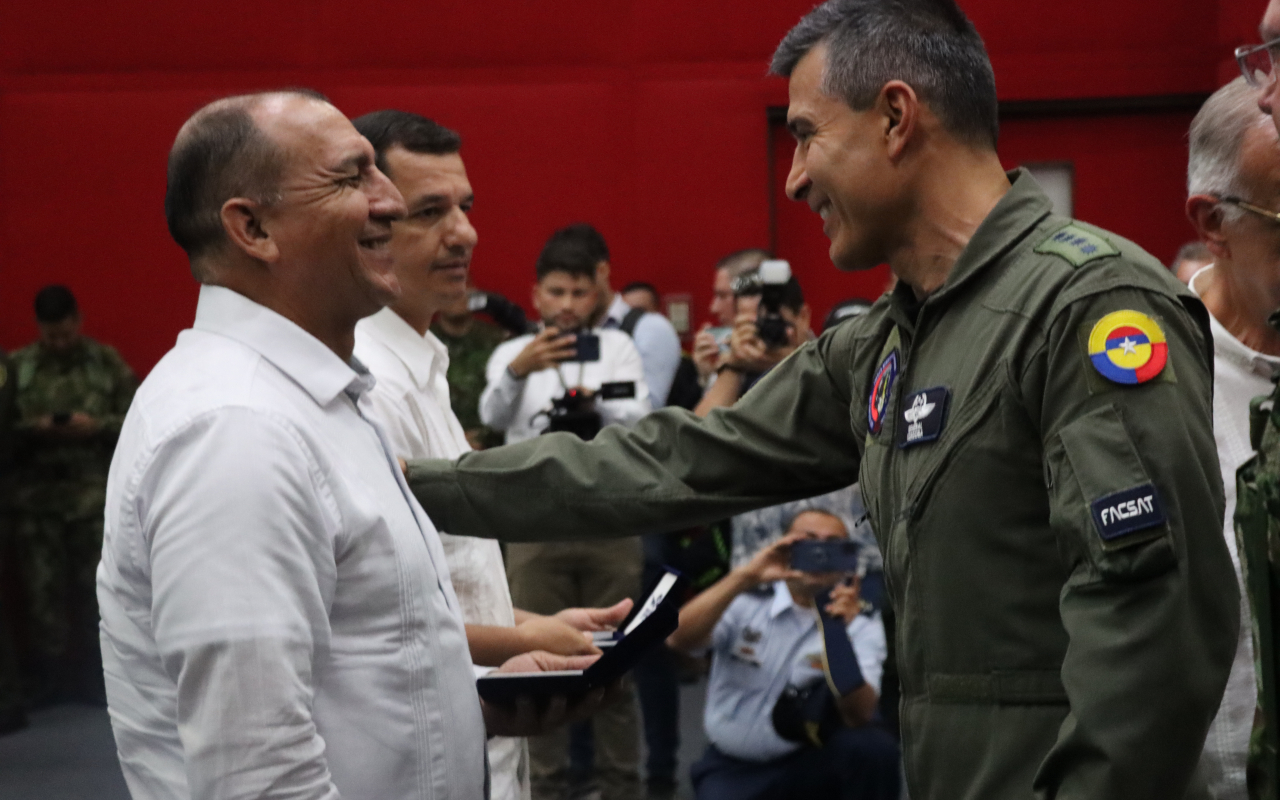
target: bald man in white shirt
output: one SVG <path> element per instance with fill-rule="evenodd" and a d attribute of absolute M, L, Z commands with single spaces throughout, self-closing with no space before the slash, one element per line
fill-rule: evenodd
<path fill-rule="evenodd" d="M 374 797 L 386 800 L 488 797 L 485 734 L 533 734 L 566 714 L 562 698 L 537 720 L 530 708 L 499 708 L 479 702 L 461 614 L 438 534 L 411 494 L 381 428 L 369 420 L 370 373 L 352 357 L 355 323 L 397 297 L 399 288 L 390 253 L 391 225 L 407 213 L 400 193 L 376 167 L 372 147 L 338 110 L 314 92 L 288 91 L 223 99 L 201 109 L 182 127 L 170 155 L 165 215 L 201 286 L 195 322 L 150 374 L 126 417 L 110 472 L 98 593 L 108 703 L 124 776 L 134 800 L 288 798 L 295 800 Z M 507 671 L 580 668 L 591 660 L 539 653 L 510 660 Z"/>

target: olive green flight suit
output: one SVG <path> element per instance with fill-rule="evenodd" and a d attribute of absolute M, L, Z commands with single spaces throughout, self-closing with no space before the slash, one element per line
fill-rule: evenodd
<path fill-rule="evenodd" d="M 629 431 L 606 429 L 590 444 L 555 435 L 464 457 L 456 464 L 426 461 L 409 464 L 410 485 L 435 522 L 451 532 L 519 539 L 542 536 L 575 537 L 666 529 L 833 490 L 859 480 L 880 545 L 897 626 L 903 754 L 912 800 L 994 800 L 1039 797 L 1131 800 L 1186 797 L 1206 732 L 1222 696 L 1238 634 L 1238 590 L 1221 530 L 1223 498 L 1211 421 L 1212 347 L 1206 310 L 1161 265 L 1130 242 L 1052 214 L 1050 203 L 1029 176 L 1013 172 L 1013 186 L 975 233 L 942 287 L 920 304 L 902 284 L 867 313 L 794 352 L 732 407 L 700 420 L 674 409 L 655 413 Z M 1168 364 L 1151 381 L 1123 386 L 1100 375 L 1088 356 L 1088 334 L 1104 315 L 1127 308 L 1153 319 L 1167 340 Z M 1137 530 L 1117 530 L 1115 512 L 1128 490 L 1142 489 L 1160 500 Z M 936 439 L 897 446 L 922 416 L 916 393 L 927 389 L 944 416 Z M 898 370 L 887 391 L 871 397 L 875 376 L 895 352 Z M 868 417 L 884 420 L 873 433 Z"/>

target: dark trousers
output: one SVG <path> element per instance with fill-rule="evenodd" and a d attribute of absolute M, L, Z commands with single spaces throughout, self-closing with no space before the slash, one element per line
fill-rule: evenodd
<path fill-rule="evenodd" d="M 646 654 L 635 667 L 633 673 L 639 697 L 647 755 L 646 773 L 650 782 L 659 783 L 673 781 L 676 775 L 679 740 L 679 686 L 677 669 L 673 653 L 664 645 L 659 645 Z M 655 585 L 672 561 L 670 534 L 647 534 L 642 539 L 644 558 L 642 585 L 646 591 Z"/>
<path fill-rule="evenodd" d="M 728 756 L 711 746 L 690 771 L 697 800 L 816 800 L 828 798 L 843 800 L 896 800 L 899 796 L 900 773 L 898 745 L 891 735 L 874 725 L 856 728 L 842 728 L 831 736 L 823 748 L 805 747 L 790 755 L 768 762 L 745 761 Z"/>

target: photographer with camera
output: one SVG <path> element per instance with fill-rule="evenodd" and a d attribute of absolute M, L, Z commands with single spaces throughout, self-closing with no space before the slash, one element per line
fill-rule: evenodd
<path fill-rule="evenodd" d="M 552 236 L 538 258 L 533 303 L 542 320 L 542 330 L 504 342 L 494 352 L 486 368 L 487 384 L 479 403 L 483 423 L 506 433 L 507 444 L 551 432 L 568 431 L 589 440 L 606 424 L 632 425 L 652 410 L 641 358 L 629 335 L 619 330 L 590 330 L 589 321 L 597 303 L 596 258 L 578 242 Z M 552 615 L 568 607 L 607 607 L 639 593 L 642 561 L 638 537 L 576 542 L 511 543 L 507 549 L 507 567 L 512 599 L 517 607 L 539 614 Z M 638 716 L 633 687 L 626 686 L 627 697 L 593 717 L 595 776 L 605 797 L 631 800 L 640 798 Z M 564 796 L 570 780 L 567 729 L 530 739 L 531 775 L 534 800 Z"/>
<path fill-rule="evenodd" d="M 730 406 L 766 372 L 781 361 L 803 343 L 814 337 L 810 328 L 811 313 L 798 282 L 791 274 L 789 264 L 781 260 L 766 260 L 755 270 L 743 274 L 731 281 L 737 311 L 727 353 L 719 356 L 715 367 L 716 379 L 709 387 L 693 413 L 705 417 L 714 408 Z M 700 371 L 706 368 L 708 359 L 715 360 L 716 354 L 695 353 L 695 358 L 701 358 Z"/>
<path fill-rule="evenodd" d="M 689 651 L 711 648 L 714 658 L 706 699 L 705 730 L 711 745 L 691 770 L 698 800 L 811 797 L 867 800 L 898 797 L 898 749 L 892 737 L 873 723 L 886 651 L 885 634 L 878 609 L 860 597 L 861 548 L 848 538 L 845 524 L 834 514 L 814 509 L 797 514 L 782 537 L 692 600 L 681 610 L 679 627 L 667 641 L 672 648 Z"/>

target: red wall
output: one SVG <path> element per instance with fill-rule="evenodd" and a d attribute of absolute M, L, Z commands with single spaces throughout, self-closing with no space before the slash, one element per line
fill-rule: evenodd
<path fill-rule="evenodd" d="M 762 76 L 771 49 L 812 0 L 561 0 L 555 3 L 503 0 L 452 6 L 411 2 L 304 0 L 191 4 L 142 0 L 0 3 L 0 347 L 15 348 L 34 337 L 29 299 L 44 283 L 66 282 L 80 295 L 89 333 L 117 345 L 140 372 L 149 369 L 192 317 L 196 292 L 180 250 L 168 240 L 162 216 L 165 153 L 180 122 L 203 102 L 229 92 L 289 85 L 314 85 L 352 116 L 389 105 L 418 111 L 460 130 L 477 201 L 474 219 L 481 238 L 474 269 L 477 282 L 525 301 L 535 255 L 549 231 L 575 219 L 595 222 L 610 240 L 618 282 L 648 278 L 666 292 L 692 293 L 698 318 L 709 297 L 710 265 L 727 251 L 769 243 L 776 229 L 780 255 L 791 256 L 819 311 L 881 277 L 840 275 L 824 263 L 818 226 L 780 201 L 776 220 L 771 217 L 771 172 L 787 143 L 770 144 L 766 108 L 786 104 L 785 84 Z M 1210 91 L 1232 75 L 1230 48 L 1253 39 L 1265 0 L 1087 0 L 1053 4 L 1008 0 L 960 0 L 989 44 L 1003 100 L 1147 96 Z M 1180 213 L 1187 114 L 1018 121 L 1006 124 L 1001 154 L 1007 161 L 1068 159 L 1077 163 L 1076 215 L 1130 236 L 1165 260 L 1190 233 Z"/>

